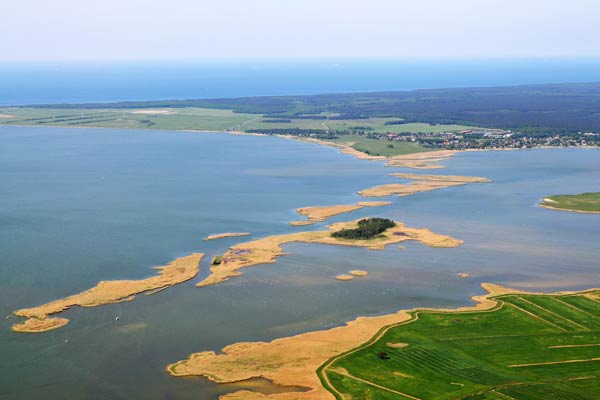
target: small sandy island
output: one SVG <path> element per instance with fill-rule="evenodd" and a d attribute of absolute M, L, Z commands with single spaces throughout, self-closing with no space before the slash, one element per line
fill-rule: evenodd
<path fill-rule="evenodd" d="M 350 274 L 344 274 L 336 276 L 336 279 L 342 281 L 348 281 L 352 280 L 356 277 L 366 277 L 368 274 L 368 272 L 363 270 L 353 270 L 348 273 Z"/>
<path fill-rule="evenodd" d="M 29 318 L 25 321 L 12 326 L 13 331 L 31 333 L 43 332 L 61 327 L 68 323 L 68 319 L 60 318 L 52 318 L 48 316 L 65 311 L 74 306 L 93 307 L 111 303 L 134 300 L 135 294 L 163 289 L 191 279 L 197 275 L 200 262 L 204 255 L 199 252 L 177 259 L 165 266 L 154 268 L 159 271 L 158 275 L 140 280 L 128 280 L 102 281 L 95 287 L 81 293 L 48 303 L 37 307 L 17 310 L 13 313 L 18 316 Z"/>
<path fill-rule="evenodd" d="M 135 110 L 130 112 L 133 114 L 154 115 L 165 115 L 176 114 L 176 112 L 172 110 L 168 109 L 141 109 L 139 110 Z"/>
<path fill-rule="evenodd" d="M 251 234 L 247 232 L 228 232 L 230 233 L 226 233 L 214 234 L 210 235 L 205 238 L 204 241 L 209 241 L 214 240 L 231 237 L 234 237 L 247 236 Z"/>
<path fill-rule="evenodd" d="M 366 201 L 351 205 L 316 206 L 299 208 L 295 211 L 301 215 L 306 216 L 309 220 L 291 222 L 290 224 L 296 226 L 308 225 L 323 221 L 333 216 L 354 211 L 360 209 L 367 207 L 379 207 L 391 204 L 391 202 L 385 201 Z"/>
<path fill-rule="evenodd" d="M 413 180 L 413 182 L 406 184 L 392 184 L 380 185 L 357 192 L 362 196 L 367 197 L 383 197 L 392 195 L 405 196 L 411 195 L 416 193 L 430 191 L 445 188 L 464 185 L 474 183 L 486 183 L 491 182 L 488 178 L 479 177 L 446 175 L 425 175 L 401 173 L 395 173 L 390 175 L 400 178 Z"/>
<path fill-rule="evenodd" d="M 246 390 L 223 395 L 222 400 L 264 400 L 268 399 L 279 400 L 334 400 L 334 396 L 323 387 L 316 371 L 331 359 L 360 345 L 369 340 L 383 328 L 407 321 L 411 318 L 410 312 L 415 310 L 403 310 L 393 314 L 371 317 L 359 317 L 343 326 L 325 330 L 305 333 L 268 342 L 250 342 L 234 344 L 226 347 L 218 354 L 212 350 L 193 354 L 186 359 L 167 366 L 167 372 L 174 376 L 203 376 L 214 382 L 225 384 L 255 378 L 262 378 L 270 380 L 276 385 L 308 388 L 306 392 L 293 392 L 273 394 L 264 394 Z M 472 298 L 477 305 L 447 311 L 475 311 L 492 309 L 498 302 L 490 297 L 504 294 L 525 292 L 505 288 L 499 285 L 481 284 L 488 294 Z M 388 346 L 402 346 L 402 343 L 389 343 Z"/>
<path fill-rule="evenodd" d="M 260 264 L 275 263 L 277 258 L 285 254 L 281 246 L 287 243 L 295 242 L 327 244 L 364 247 L 375 250 L 383 249 L 386 245 L 411 240 L 415 240 L 432 247 L 458 247 L 463 241 L 448 236 L 437 234 L 427 229 L 410 228 L 399 222 L 395 222 L 396 226 L 388 229 L 375 238 L 367 240 L 354 240 L 332 237 L 331 233 L 343 229 L 355 229 L 358 225 L 358 220 L 350 222 L 345 222 L 333 224 L 326 231 L 313 231 L 274 236 L 239 244 L 231 247 L 229 251 L 215 260 L 211 266 L 211 274 L 196 285 L 201 287 L 220 283 L 230 278 L 241 275 L 241 269 Z"/>

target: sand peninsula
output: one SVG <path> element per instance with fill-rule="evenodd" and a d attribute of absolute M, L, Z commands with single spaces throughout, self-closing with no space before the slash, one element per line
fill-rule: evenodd
<path fill-rule="evenodd" d="M 426 175 L 403 173 L 393 173 L 389 175 L 414 181 L 407 184 L 388 184 L 376 186 L 371 188 L 359 191 L 358 194 L 365 197 L 384 197 L 392 195 L 405 196 L 411 195 L 416 193 L 430 191 L 445 188 L 464 185 L 472 183 L 489 183 L 491 180 L 481 177 L 446 175 Z"/>
<path fill-rule="evenodd" d="M 301 215 L 305 216 L 309 219 L 290 222 L 290 225 L 297 226 L 310 225 L 315 223 L 324 221 L 333 216 L 358 210 L 367 207 L 379 207 L 391 204 L 389 201 L 366 201 L 351 205 L 316 206 L 305 207 L 296 209 L 296 212 Z"/>
<path fill-rule="evenodd" d="M 383 249 L 386 245 L 413 240 L 432 247 L 456 247 L 462 244 L 462 241 L 445 235 L 437 234 L 427 229 L 406 227 L 403 223 L 395 221 L 395 226 L 386 230 L 381 234 L 369 240 L 334 238 L 331 233 L 344 229 L 353 229 L 357 227 L 359 220 L 348 222 L 343 222 L 330 225 L 328 230 L 302 232 L 273 236 L 239 244 L 232 247 L 224 254 L 212 262 L 210 275 L 196 285 L 200 287 L 217 284 L 227 280 L 232 277 L 241 275 L 240 269 L 260 264 L 275 263 L 278 257 L 285 255 L 281 246 L 286 243 L 299 242 L 364 247 L 375 250 Z"/>
<path fill-rule="evenodd" d="M 233 237 L 247 236 L 251 235 L 251 233 L 245 232 L 226 232 L 228 233 L 213 234 L 208 236 L 203 240 L 206 241 L 217 240 L 219 239 Z"/>
<path fill-rule="evenodd" d="M 571 195 L 557 195 L 544 198 L 540 201 L 539 206 L 543 208 L 554 210 L 563 211 L 575 212 L 589 214 L 600 214 L 600 192 L 594 193 L 583 193 Z"/>
<path fill-rule="evenodd" d="M 381 334 L 383 330 L 409 320 L 414 310 L 400 310 L 393 314 L 369 317 L 360 317 L 342 326 L 327 330 L 310 332 L 266 342 L 244 342 L 227 346 L 218 354 L 212 350 L 193 354 L 186 359 L 169 365 L 165 368 L 169 374 L 179 377 L 190 376 L 203 376 L 214 382 L 225 384 L 256 378 L 264 378 L 277 385 L 306 388 L 308 391 L 271 394 L 265 394 L 244 390 L 223 395 L 219 399 L 226 400 L 263 400 L 267 399 L 286 400 L 335 400 L 334 396 L 324 388 L 317 373 L 318 369 L 327 367 L 326 363 L 335 361 L 334 357 L 341 355 L 372 339 L 376 335 Z M 499 304 L 493 297 L 505 294 L 524 294 L 528 292 L 510 289 L 497 285 L 484 283 L 482 286 L 488 294 L 473 297 L 476 305 L 454 309 L 429 309 L 435 311 L 466 312 L 492 310 Z"/>
<path fill-rule="evenodd" d="M 15 315 L 28 318 L 26 321 L 13 325 L 12 330 L 16 332 L 34 333 L 47 331 L 61 327 L 68 323 L 68 319 L 62 318 L 50 318 L 51 315 L 63 312 L 74 306 L 93 307 L 111 303 L 134 300 L 136 294 L 146 292 L 155 293 L 159 290 L 184 282 L 193 278 L 197 275 L 200 262 L 205 254 L 199 253 L 195 253 L 176 259 L 166 266 L 154 268 L 160 272 L 156 275 L 142 280 L 126 280 L 102 281 L 96 286 L 84 292 L 32 308 L 16 310 Z"/>
<path fill-rule="evenodd" d="M 436 150 L 388 157 L 384 156 L 375 156 L 364 153 L 346 144 L 330 142 L 325 140 L 310 138 L 300 138 L 289 135 L 277 135 L 286 138 L 337 148 L 344 154 L 352 155 L 358 159 L 376 161 L 387 161 L 386 166 L 416 169 L 441 169 L 446 168 L 438 163 L 454 156 L 459 151 L 449 150 Z"/>

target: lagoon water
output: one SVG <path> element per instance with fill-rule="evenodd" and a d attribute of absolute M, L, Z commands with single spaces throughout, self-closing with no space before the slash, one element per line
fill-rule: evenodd
<path fill-rule="evenodd" d="M 486 176 L 495 182 L 450 188 L 401 198 L 391 197 L 392 205 L 334 217 L 329 221 L 344 221 L 368 215 L 389 217 L 465 240 L 465 245 L 454 249 L 433 249 L 413 242 L 379 251 L 321 245 L 291 244 L 284 247 L 291 254 L 274 263 L 245 269 L 242 276 L 216 286 L 197 288 L 193 285 L 207 275 L 209 259 L 236 243 L 268 235 L 322 228 L 326 223 L 305 227 L 290 227 L 287 222 L 298 219 L 293 209 L 309 205 L 348 204 L 362 199 L 354 192 L 374 185 L 397 182 L 383 163 L 358 160 L 330 148 L 273 137 L 238 136 L 222 134 L 122 130 L 0 127 L 0 314 L 0 399 L 216 399 L 220 393 L 255 384 L 265 391 L 281 390 L 261 381 L 219 386 L 201 378 L 175 379 L 164 372 L 165 366 L 194 352 L 219 349 L 234 342 L 264 340 L 335 326 L 361 315 L 379 314 L 416 306 L 458 306 L 470 303 L 470 296 L 481 293 L 480 282 L 493 282 L 534 290 L 577 289 L 600 285 L 598 241 L 600 237 L 600 216 L 544 210 L 535 205 L 545 195 L 600 190 L 600 150 L 560 149 L 463 153 L 444 163 L 448 168 L 439 173 Z M 207 253 L 198 278 L 150 296 L 138 295 L 135 301 L 85 309 L 75 308 L 63 314 L 72 321 L 64 328 L 41 334 L 17 334 L 9 331 L 16 318 L 5 319 L 15 309 L 36 305 L 90 288 L 102 280 L 146 277 L 153 273 L 150 268 L 194 251 Z M 367 269 L 369 277 L 348 282 L 335 281 L 334 276 L 352 269 Z M 254 236 L 203 242 L 208 233 L 248 231 Z M 458 272 L 470 272 L 470 279 L 456 278 Z"/>

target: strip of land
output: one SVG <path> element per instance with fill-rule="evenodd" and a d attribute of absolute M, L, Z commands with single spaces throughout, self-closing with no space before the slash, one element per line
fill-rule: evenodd
<path fill-rule="evenodd" d="M 472 183 L 484 183 L 491 182 L 489 179 L 480 177 L 444 175 L 425 175 L 401 173 L 390 174 L 399 178 L 412 180 L 415 181 L 407 184 L 389 184 L 381 185 L 366 189 L 358 192 L 359 195 L 366 197 L 384 197 L 392 195 L 405 196 L 411 195 L 416 193 L 429 191 L 456 186 L 466 185 Z"/>
<path fill-rule="evenodd" d="M 273 236 L 236 245 L 223 255 L 213 260 L 210 275 L 196 285 L 200 287 L 217 284 L 241 274 L 240 270 L 255 265 L 276 262 L 277 258 L 285 254 L 281 246 L 287 243 L 297 242 L 339 245 L 363 247 L 376 250 L 381 249 L 390 244 L 413 240 L 432 247 L 455 247 L 461 245 L 462 241 L 449 236 L 437 234 L 427 229 L 411 228 L 400 222 L 395 222 L 395 226 L 385 231 L 380 235 L 368 240 L 337 238 L 332 236 L 332 233 L 345 229 L 357 228 L 359 220 L 355 221 L 338 223 L 330 225 L 329 230 L 321 231 L 312 231 Z"/>
<path fill-rule="evenodd" d="M 356 203 L 358 204 L 348 205 L 318 206 L 314 206 L 299 208 L 295 211 L 301 215 L 306 216 L 309 220 L 294 221 L 289 224 L 296 226 L 308 225 L 324 221 L 333 216 L 358 210 L 367 207 L 379 207 L 391 204 L 389 201 L 372 201 L 374 202 L 365 201 Z"/>
<path fill-rule="evenodd" d="M 594 193 L 584 193 L 572 195 L 559 195 L 547 197 L 542 200 L 539 205 L 544 208 L 555 210 L 597 214 L 600 213 L 600 192 Z"/>
<path fill-rule="evenodd" d="M 83 292 L 33 308 L 21 309 L 14 312 L 15 315 L 28 318 L 26 321 L 13 325 L 12 329 L 16 332 L 34 333 L 47 331 L 61 327 L 68 323 L 68 319 L 62 318 L 52 318 L 48 316 L 63 312 L 74 306 L 93 307 L 107 304 L 133 300 L 136 294 L 153 291 L 166 288 L 194 278 L 198 272 L 200 262 L 205 254 L 196 253 L 176 259 L 168 265 L 154 268 L 160 272 L 156 275 L 142 280 L 125 280 L 103 281 L 93 288 Z"/>
<path fill-rule="evenodd" d="M 229 232 L 227 233 L 222 233 L 210 235 L 205 238 L 204 241 L 209 241 L 214 240 L 231 237 L 234 237 L 247 236 L 251 234 L 247 232 Z"/>

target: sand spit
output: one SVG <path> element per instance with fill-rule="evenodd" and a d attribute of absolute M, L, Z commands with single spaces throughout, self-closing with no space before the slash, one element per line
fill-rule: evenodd
<path fill-rule="evenodd" d="M 102 281 L 95 287 L 81 293 L 48 303 L 37 307 L 14 311 L 15 315 L 28 318 L 25 322 L 13 325 L 12 329 L 16 332 L 42 332 L 58 328 L 67 324 L 69 319 L 59 318 L 49 318 L 49 316 L 65 311 L 74 306 L 93 307 L 111 303 L 133 300 L 136 294 L 168 287 L 191 279 L 197 275 L 200 261 L 205 254 L 196 253 L 176 259 L 168 265 L 154 268 L 159 271 L 158 275 L 140 280 L 128 280 Z"/>
<path fill-rule="evenodd" d="M 282 386 L 292 386 L 310 388 L 305 392 L 292 392 L 267 395 L 246 390 L 223 395 L 219 399 L 226 400 L 242 399 L 249 400 L 335 400 L 334 396 L 323 387 L 316 372 L 318 368 L 332 358 L 350 350 L 368 341 L 383 328 L 409 320 L 411 310 L 403 310 L 393 314 L 371 317 L 359 317 L 343 326 L 325 330 L 305 333 L 290 337 L 278 339 L 268 342 L 250 342 L 234 344 L 226 347 L 218 354 L 213 351 L 209 351 L 192 354 L 189 358 L 167 366 L 167 372 L 174 376 L 204 376 L 216 383 L 230 383 L 260 377 Z M 482 283 L 482 287 L 489 293 L 485 295 L 473 297 L 477 305 L 450 310 L 439 309 L 438 311 L 475 311 L 491 309 L 498 303 L 490 297 L 510 293 L 522 293 L 496 285 Z"/>
<path fill-rule="evenodd" d="M 540 203 L 538 207 L 543 208 L 551 210 L 562 211 L 579 213 L 586 214 L 600 214 L 600 211 L 590 211 L 576 210 L 572 209 L 555 207 L 548 205 L 549 204 Z"/>
<path fill-rule="evenodd" d="M 449 187 L 465 185 L 472 183 L 484 183 L 491 182 L 489 179 L 480 177 L 432 175 L 424 175 L 401 173 L 395 173 L 390 175 L 405 179 L 413 180 L 413 182 L 406 184 L 391 184 L 381 185 L 366 189 L 358 192 L 359 195 L 366 197 L 383 197 L 393 195 L 406 196 L 421 192 L 436 190 Z"/>
<path fill-rule="evenodd" d="M 312 225 L 316 222 L 309 220 L 300 220 L 298 221 L 293 221 L 289 223 L 290 225 L 295 226 L 303 226 Z"/>
<path fill-rule="evenodd" d="M 391 204 L 391 202 L 385 201 L 366 201 L 351 205 L 316 206 L 299 208 L 295 211 L 299 214 L 307 217 L 309 221 L 296 221 L 289 223 L 295 226 L 308 225 L 325 220 L 333 216 L 353 211 L 367 207 L 379 207 Z"/>
<path fill-rule="evenodd" d="M 396 156 L 388 158 L 387 166 L 394 167 L 398 167 L 416 169 L 441 169 L 446 167 L 438 164 L 441 162 L 454 156 L 458 151 L 446 150 L 435 151 L 409 154 L 408 155 Z"/>
<path fill-rule="evenodd" d="M 241 275 L 240 269 L 256 265 L 276 262 L 277 257 L 285 255 L 281 246 L 284 244 L 293 242 L 314 243 L 363 247 L 375 250 L 383 249 L 386 245 L 411 240 L 415 240 L 432 247 L 455 247 L 461 245 L 462 241 L 449 236 L 437 234 L 427 229 L 409 228 L 400 222 L 396 222 L 396 226 L 387 230 L 381 236 L 368 240 L 351 240 L 331 237 L 331 233 L 340 229 L 353 228 L 357 226 L 358 221 L 337 223 L 329 226 L 329 230 L 301 232 L 283 235 L 272 236 L 240 244 L 234 246 L 220 258 L 218 263 L 213 263 L 210 275 L 196 285 L 200 287 L 217 284 L 227 280 L 232 277 Z"/>
<path fill-rule="evenodd" d="M 404 179 L 408 179 L 416 181 L 451 182 L 464 183 L 486 183 L 491 181 L 487 178 L 481 177 L 468 176 L 448 175 L 428 175 L 424 174 L 404 173 L 393 173 L 389 175 Z"/>
<path fill-rule="evenodd" d="M 419 153 L 414 153 L 403 155 L 387 157 L 383 156 L 375 156 L 364 153 L 355 149 L 349 145 L 345 144 L 331 142 L 313 138 L 300 138 L 288 135 L 279 135 L 283 137 L 308 142 L 340 149 L 341 153 L 351 155 L 359 159 L 375 161 L 387 161 L 387 166 L 394 167 L 399 167 L 415 169 L 439 169 L 446 168 L 438 163 L 454 156 L 457 152 L 452 150 L 442 150 L 430 151 Z"/>
<path fill-rule="evenodd" d="M 245 232 L 229 232 L 227 233 L 223 233 L 210 235 L 205 238 L 204 241 L 209 241 L 214 240 L 231 237 L 235 237 L 246 236 L 251 235 L 251 233 Z"/>
<path fill-rule="evenodd" d="M 176 112 L 172 110 L 166 109 L 141 109 L 139 110 L 131 111 L 132 114 L 154 115 L 167 115 L 176 114 Z"/>

